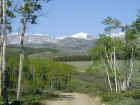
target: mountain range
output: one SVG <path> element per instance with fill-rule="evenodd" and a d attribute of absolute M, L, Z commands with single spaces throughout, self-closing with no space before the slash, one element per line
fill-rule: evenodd
<path fill-rule="evenodd" d="M 93 44 L 96 39 L 95 37 L 91 37 L 93 36 L 86 33 L 80 32 L 82 33 L 77 33 L 73 35 L 66 36 L 54 37 L 48 35 L 42 34 L 27 34 L 25 35 L 24 44 L 25 47 L 36 48 L 52 48 L 64 51 L 65 52 L 86 52 L 88 49 L 93 47 Z M 17 46 L 19 46 L 20 40 L 20 36 L 17 34 L 12 34 L 8 35 L 8 45 Z"/>
<path fill-rule="evenodd" d="M 88 33 L 81 32 L 79 33 L 75 33 L 77 34 L 63 36 L 57 37 L 50 36 L 45 34 L 27 34 L 25 35 L 24 44 L 25 47 L 34 48 L 51 48 L 59 50 L 66 52 L 87 52 L 89 48 L 92 48 L 94 44 L 95 40 L 99 37 L 93 37 L 93 35 L 89 35 Z M 8 45 L 17 46 L 18 48 L 20 41 L 20 35 L 16 34 L 12 34 L 8 35 Z M 124 33 L 120 33 L 116 34 L 115 33 L 109 36 L 117 38 L 116 37 L 122 37 L 120 38 L 124 37 Z"/>

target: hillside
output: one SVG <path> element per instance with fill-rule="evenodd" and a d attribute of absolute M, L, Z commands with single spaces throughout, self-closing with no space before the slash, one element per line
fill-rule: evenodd
<path fill-rule="evenodd" d="M 52 37 L 53 35 L 50 36 L 45 34 L 29 34 L 25 35 L 25 37 L 24 46 L 30 48 L 48 48 L 60 50 L 64 52 L 79 52 L 83 53 L 87 52 L 87 50 L 93 46 L 94 40 L 96 40 L 96 38 L 92 37 L 93 36 L 86 33 L 77 33 L 72 35 L 66 36 Z M 10 34 L 12 35 L 8 35 L 8 45 L 10 46 L 17 47 L 19 46 L 20 36 L 17 34 Z"/>
<path fill-rule="evenodd" d="M 58 51 L 59 50 L 48 48 L 24 48 L 25 54 L 29 55 L 34 54 L 45 52 L 57 53 Z M 8 47 L 7 50 L 7 54 L 12 56 L 17 55 L 19 55 L 20 49 L 21 48 L 15 47 Z"/>
<path fill-rule="evenodd" d="M 87 56 L 87 53 L 81 52 L 66 52 L 59 50 L 51 48 L 31 48 L 25 47 L 24 50 L 26 55 L 31 58 L 43 58 L 52 59 L 56 58 L 60 59 L 64 58 L 63 59 L 67 57 L 68 61 L 70 61 L 68 60 L 74 56 L 78 57 L 79 56 Z M 11 46 L 10 45 L 7 49 L 7 53 L 10 57 L 11 56 L 19 55 L 20 52 L 20 48 Z"/>

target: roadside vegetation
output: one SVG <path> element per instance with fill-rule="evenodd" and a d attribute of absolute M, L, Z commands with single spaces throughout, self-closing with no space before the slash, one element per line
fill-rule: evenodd
<path fill-rule="evenodd" d="M 108 17 L 102 22 L 105 26 L 104 33 L 100 34 L 99 37 L 94 44 L 92 49 L 89 49 L 89 55 L 73 55 L 59 52 L 58 50 L 48 48 L 48 49 L 39 48 L 37 49 L 24 47 L 24 36 L 26 32 L 27 28 L 29 24 L 37 24 L 37 20 L 40 15 L 40 11 L 43 9 L 42 6 L 43 3 L 47 5 L 51 0 L 22 0 L 18 3 L 17 0 L 1 0 L 0 3 L 0 104 L 5 105 L 9 105 L 10 101 L 14 105 L 41 105 L 40 101 L 52 98 L 59 97 L 59 94 L 63 92 L 75 92 L 88 94 L 92 96 L 97 96 L 101 97 L 103 103 L 107 105 L 139 105 L 140 101 L 140 65 L 140 49 L 139 45 L 140 37 L 140 18 L 139 13 L 135 21 L 133 21 L 131 25 L 125 25 L 121 23 L 117 18 Z M 20 39 L 19 48 L 7 48 L 7 36 L 12 30 L 12 20 L 16 19 L 17 14 L 21 25 L 20 30 Z M 124 33 L 124 37 L 120 38 L 110 36 L 115 33 Z"/>
<path fill-rule="evenodd" d="M 104 68 L 102 69 L 100 67 L 96 66 L 93 67 L 98 68 L 98 70 L 102 70 L 103 73 L 104 72 L 107 82 L 108 87 L 108 91 L 101 94 L 103 102 L 105 102 L 110 105 L 139 105 L 140 92 L 139 87 L 140 83 L 136 80 L 139 78 L 139 51 L 139 41 L 140 23 L 140 19 L 139 14 L 137 18 L 131 25 L 123 25 L 118 19 L 110 17 L 107 17 L 103 22 L 103 23 L 106 27 L 105 28 L 105 33 L 101 34 L 98 40 L 97 39 L 94 46 L 90 51 L 89 49 L 89 53 L 93 56 L 93 61 L 98 63 Z M 123 32 L 124 33 L 124 37 L 120 38 L 116 37 L 110 37 L 111 34 L 116 33 L 121 33 Z M 90 70 L 89 71 L 92 73 Z"/>

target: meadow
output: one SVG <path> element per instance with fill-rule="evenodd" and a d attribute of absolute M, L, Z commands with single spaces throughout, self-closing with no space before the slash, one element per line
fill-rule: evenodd
<path fill-rule="evenodd" d="M 138 60 L 135 61 L 135 70 L 132 76 L 133 77 L 132 81 L 132 85 L 128 92 L 121 94 L 121 96 L 114 93 L 111 93 L 114 95 L 109 95 L 108 92 L 110 91 L 108 85 L 107 76 L 106 74 L 104 65 L 100 62 L 86 61 L 69 61 L 65 62 L 60 61 L 56 61 L 49 59 L 31 58 L 27 56 L 25 56 L 24 69 L 22 76 L 23 76 L 22 83 L 22 89 L 21 100 L 23 103 L 23 105 L 39 105 L 42 100 L 51 99 L 53 99 L 60 96 L 58 95 L 64 92 L 70 92 L 82 93 L 87 94 L 91 96 L 97 96 L 101 97 L 102 102 L 107 104 L 108 105 L 113 105 L 116 101 L 120 100 L 120 103 L 117 105 L 139 105 L 139 100 L 140 74 L 139 67 L 140 61 Z M 16 95 L 18 68 L 19 57 L 17 56 L 8 56 L 7 59 L 7 68 L 9 72 L 8 73 L 8 84 L 8 91 L 10 95 L 9 100 L 12 101 L 16 99 Z M 120 69 L 121 67 L 120 71 L 124 70 L 123 67 L 126 63 L 122 60 L 118 61 Z M 124 104 L 124 103 L 127 99 L 128 103 Z"/>
<path fill-rule="evenodd" d="M 103 63 L 99 62 L 92 62 L 85 61 L 87 62 L 66 62 L 66 63 L 74 66 L 78 68 L 77 71 L 79 71 L 79 72 L 74 79 L 74 82 L 78 82 L 76 83 L 80 85 L 80 87 L 74 89 L 74 91 L 80 92 L 88 94 L 92 96 L 96 96 L 96 95 L 101 97 L 103 103 L 105 103 L 108 105 L 139 105 L 140 99 L 139 101 L 140 95 L 140 68 L 140 60 L 135 60 L 134 64 L 135 68 L 132 75 L 131 86 L 127 91 L 128 92 L 119 93 L 121 94 L 116 94 L 115 91 L 115 89 L 113 93 L 108 92 L 110 91 L 108 86 L 105 84 L 108 84 L 106 70 L 105 72 L 105 67 Z M 119 72 L 124 72 L 124 70 L 128 69 L 128 65 L 127 65 L 125 60 L 119 60 L 117 61 L 119 68 Z M 81 65 L 83 66 L 78 66 Z"/>
<path fill-rule="evenodd" d="M 92 66 L 92 61 L 65 61 L 67 62 L 62 62 L 70 65 L 71 65 L 77 68 L 75 69 L 80 72 L 86 72 L 86 70 Z"/>
<path fill-rule="evenodd" d="M 21 100 L 23 103 L 23 105 L 39 105 L 42 100 L 51 99 L 53 99 L 60 96 L 58 95 L 65 92 L 70 92 L 82 93 L 87 94 L 91 96 L 97 96 L 101 97 L 101 101 L 106 104 L 109 105 L 113 105 L 120 100 L 120 102 L 116 105 L 139 105 L 139 95 L 140 89 L 139 91 L 140 85 L 140 65 L 139 67 L 140 61 L 136 59 L 134 63 L 135 67 L 132 77 L 131 86 L 131 88 L 126 92 L 122 93 L 118 95 L 113 92 L 111 95 L 107 93 L 110 91 L 109 89 L 105 67 L 103 63 L 99 61 L 56 61 L 53 59 L 53 54 L 57 55 L 59 52 L 55 50 L 51 49 L 26 49 L 26 54 L 24 64 L 24 70 L 22 76 L 23 76 L 22 83 L 22 89 Z M 19 49 L 15 48 L 8 48 L 8 54 L 11 53 L 12 55 L 7 56 L 6 61 L 7 59 L 8 78 L 9 84 L 8 84 L 9 99 L 11 101 L 16 100 L 16 95 L 18 68 L 19 57 L 17 56 Z M 117 60 L 120 69 L 119 70 L 120 72 L 128 68 L 125 61 L 123 60 Z M 38 57 L 39 56 L 34 57 L 29 55 L 39 54 L 37 55 L 42 56 L 42 53 L 45 53 L 46 57 L 42 58 Z M 65 57 L 62 53 L 58 56 L 61 57 L 62 55 Z M 127 99 L 128 103 L 124 103 Z M 69 56 L 70 58 L 69 59 L 71 60 L 71 56 Z M 49 54 L 45 52 L 50 52 Z"/>

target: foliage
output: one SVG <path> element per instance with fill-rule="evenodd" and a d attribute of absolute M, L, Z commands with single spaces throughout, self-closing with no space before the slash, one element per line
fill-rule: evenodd
<path fill-rule="evenodd" d="M 92 65 L 92 61 L 69 61 L 65 62 L 62 62 L 72 66 L 74 66 L 76 70 L 80 72 L 84 72 Z"/>
<path fill-rule="evenodd" d="M 103 93 L 102 96 L 102 101 L 107 103 L 109 105 L 139 105 L 140 100 L 138 99 L 140 98 L 134 98 L 134 96 L 132 95 L 136 95 L 135 91 L 134 94 L 132 89 L 131 91 L 131 95 L 129 92 L 119 94 L 113 93 L 109 94 L 111 93 Z"/>
<path fill-rule="evenodd" d="M 57 62 L 52 60 L 38 59 L 29 59 L 26 55 L 25 57 L 23 74 L 22 83 L 22 96 L 21 101 L 23 101 L 24 103 L 25 99 L 28 103 L 28 99 L 27 101 L 28 98 L 31 99 L 29 101 L 32 102 L 37 102 L 35 101 L 36 99 L 34 98 L 38 98 L 38 101 L 40 101 L 40 99 L 44 97 L 44 98 L 49 97 L 53 97 L 59 94 L 60 93 L 56 91 L 59 90 L 63 90 L 67 88 L 71 83 L 71 79 L 73 78 L 73 73 L 75 73 L 75 69 L 74 67 L 67 64 Z M 7 56 L 6 61 L 7 61 L 8 79 L 8 90 L 10 98 L 11 101 L 16 99 L 16 94 L 18 71 L 19 66 L 18 64 L 19 60 L 19 56 Z M 42 94 L 46 94 L 47 95 L 42 95 Z M 28 97 L 27 99 L 27 96 L 30 96 Z"/>
<path fill-rule="evenodd" d="M 122 25 L 121 27 L 121 23 L 118 19 L 110 17 L 109 15 L 108 17 L 106 17 L 102 23 L 107 26 L 104 30 L 105 30 L 105 32 L 109 34 L 113 32 L 116 32 L 114 33 L 121 31 Z M 117 30 L 116 31 L 116 29 L 117 29 Z"/>
<path fill-rule="evenodd" d="M 101 65 L 104 65 L 105 70 L 99 66 L 95 65 L 87 70 L 87 74 L 88 73 L 95 76 L 101 69 L 107 72 L 108 81 L 110 88 L 111 89 L 115 87 L 116 85 L 118 89 L 117 81 L 116 83 L 118 77 L 118 81 L 124 81 L 125 79 L 125 77 L 127 81 L 127 76 L 124 75 L 124 74 L 129 75 L 131 75 L 131 77 L 128 77 L 129 79 L 131 79 L 131 88 L 130 87 L 126 90 L 119 93 L 117 91 L 115 94 L 114 89 L 110 91 L 105 92 L 101 92 L 102 101 L 107 103 L 109 105 L 139 105 L 139 101 L 138 99 L 140 94 L 138 89 L 137 91 L 137 89 L 133 87 L 135 82 L 133 80 L 134 78 L 132 79 L 132 70 L 135 74 L 137 72 L 135 68 L 135 63 L 134 59 L 139 57 L 139 44 L 140 24 L 139 17 L 130 25 L 128 25 L 122 26 L 121 22 L 117 19 L 115 18 L 107 17 L 103 22 L 104 25 L 106 25 L 104 33 L 100 35 L 99 39 L 97 39 L 93 48 L 89 50 L 89 54 L 93 57 L 93 62 L 100 62 Z M 109 36 L 114 33 L 120 33 L 118 32 L 123 32 L 125 36 L 124 39 L 120 38 L 113 37 Z M 119 59 L 123 59 L 125 63 L 120 64 Z M 129 69 L 129 68 L 131 68 L 131 73 Z M 116 66 L 111 66 L 114 65 Z M 134 71 L 133 69 L 134 66 Z M 131 60 L 131 64 L 130 62 Z M 106 69 L 107 67 L 107 71 Z"/>
<path fill-rule="evenodd" d="M 106 57 L 106 53 L 108 55 L 110 55 L 113 51 L 115 47 L 117 54 L 118 58 L 121 57 L 122 53 L 123 53 L 124 45 L 123 41 L 119 39 L 114 39 L 109 36 L 107 36 L 103 34 L 104 35 L 100 35 L 100 38 L 96 40 L 95 44 L 93 48 L 89 50 L 89 53 L 93 58 L 94 59 L 96 60 L 107 59 Z"/>
<path fill-rule="evenodd" d="M 33 54 L 45 52 L 56 53 L 58 52 L 58 50 L 49 48 L 25 48 L 27 47 L 24 48 L 25 54 L 29 56 Z M 15 56 L 19 55 L 20 49 L 21 48 L 9 46 L 7 49 L 7 55 L 11 56 Z"/>
<path fill-rule="evenodd" d="M 59 57 L 55 57 L 54 60 L 59 61 L 91 61 L 91 56 L 84 55 L 80 56 L 81 55 L 77 56 L 79 55 L 75 56 L 67 56 Z"/>
<path fill-rule="evenodd" d="M 37 20 L 40 14 L 39 13 L 42 9 L 42 3 L 45 2 L 46 4 L 52 0 L 23 0 L 24 6 L 24 8 L 21 2 L 19 3 L 22 5 L 18 5 L 18 8 L 17 6 L 16 10 L 18 14 L 22 14 L 23 12 L 24 16 L 23 14 L 24 18 L 24 22 L 23 22 L 25 25 L 25 27 L 28 23 L 33 24 L 37 24 Z"/>

